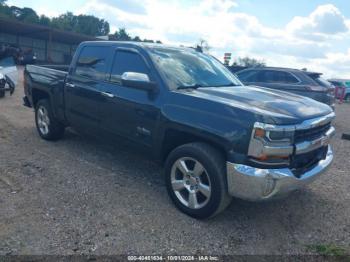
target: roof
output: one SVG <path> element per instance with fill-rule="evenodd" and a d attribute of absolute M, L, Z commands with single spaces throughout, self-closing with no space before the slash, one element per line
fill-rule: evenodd
<path fill-rule="evenodd" d="M 350 82 L 350 79 L 330 79 L 327 81 L 331 81 L 344 82 Z"/>
<path fill-rule="evenodd" d="M 258 70 L 275 70 L 284 71 L 297 72 L 301 72 L 305 73 L 309 75 L 322 75 L 322 73 L 309 71 L 297 69 L 292 68 L 276 67 L 250 67 L 243 70 L 241 71 L 248 70 L 253 70 L 251 69 Z"/>
<path fill-rule="evenodd" d="M 101 40 L 103 41 L 88 41 L 87 45 L 88 44 L 91 43 L 96 43 L 100 45 L 113 45 L 115 44 L 132 45 L 147 48 L 168 48 L 182 50 L 191 50 L 195 51 L 195 49 L 190 47 L 178 46 L 171 45 L 160 43 L 141 42 L 135 41 L 118 41 L 112 40 L 114 41 L 108 40 L 110 41 Z"/>
<path fill-rule="evenodd" d="M 45 40 L 49 40 L 49 32 L 51 32 L 52 41 L 70 44 L 78 44 L 84 41 L 88 41 L 97 40 L 97 38 L 90 36 L 62 30 L 56 29 L 50 27 L 34 24 L 30 24 L 17 21 L 12 19 L 2 18 L 0 16 L 0 21 L 1 27 L 0 32 L 11 34 L 16 34 L 22 36 L 37 38 Z"/>

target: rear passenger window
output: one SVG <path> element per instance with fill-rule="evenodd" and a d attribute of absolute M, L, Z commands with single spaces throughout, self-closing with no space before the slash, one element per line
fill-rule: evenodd
<path fill-rule="evenodd" d="M 298 79 L 291 74 L 287 72 L 279 71 L 263 71 L 261 78 L 262 83 L 263 82 L 272 83 L 282 83 L 291 84 L 300 82 L 298 80 Z"/>
<path fill-rule="evenodd" d="M 107 69 L 107 60 L 109 53 L 109 47 L 99 46 L 85 46 L 81 52 L 76 65 L 75 74 L 81 76 L 89 78 L 96 80 L 105 80 L 106 73 Z"/>
<path fill-rule="evenodd" d="M 238 72 L 237 75 L 239 79 L 243 82 L 257 82 L 257 71 L 252 70 L 250 71 L 246 71 Z"/>
<path fill-rule="evenodd" d="M 140 55 L 134 52 L 124 51 L 117 51 L 113 62 L 111 74 L 110 81 L 115 82 L 120 82 L 121 75 L 126 72 L 134 72 L 146 74 L 147 74 L 148 76 L 149 72 L 148 68 L 143 59 Z"/>

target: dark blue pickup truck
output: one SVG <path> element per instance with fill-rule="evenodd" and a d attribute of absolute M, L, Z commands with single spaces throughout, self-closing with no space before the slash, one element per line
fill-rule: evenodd
<path fill-rule="evenodd" d="M 332 125 L 334 113 L 329 106 L 301 96 L 268 89 L 245 86 L 216 59 L 192 49 L 131 42 L 101 42 L 83 42 L 78 48 L 70 66 L 41 66 L 27 65 L 25 71 L 25 105 L 35 109 L 35 121 L 39 135 L 45 140 L 56 140 L 62 137 L 67 126 L 97 134 L 101 137 L 121 137 L 136 143 L 145 148 L 163 165 L 167 189 L 172 200 L 181 211 L 195 218 L 209 218 L 225 209 L 231 201 L 232 196 L 254 201 L 278 198 L 313 181 L 331 165 L 333 154 L 329 142 L 335 131 Z"/>

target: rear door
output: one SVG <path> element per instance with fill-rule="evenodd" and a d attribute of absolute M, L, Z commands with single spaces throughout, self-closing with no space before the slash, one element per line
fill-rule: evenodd
<path fill-rule="evenodd" d="M 293 92 L 291 93 L 301 94 L 305 91 L 305 87 L 301 85 L 301 81 L 292 74 L 288 72 L 276 70 L 264 70 L 260 72 L 259 73 L 257 77 L 257 85 L 258 85 L 282 91 Z"/>
<path fill-rule="evenodd" d="M 147 74 L 150 80 L 154 82 L 154 77 L 151 72 L 149 64 L 143 55 L 135 49 L 131 48 L 117 48 L 113 58 L 112 67 L 109 79 L 109 83 L 105 83 L 103 92 L 109 94 L 105 96 L 105 105 L 102 112 L 103 120 L 102 125 L 105 130 L 117 135 L 125 137 L 145 145 L 151 145 L 158 113 L 156 105 L 156 100 L 158 96 L 147 91 L 123 86 L 121 82 L 121 77 L 124 72 L 134 72 Z"/>
<path fill-rule="evenodd" d="M 310 90 L 311 88 L 310 97 L 318 101 L 325 103 L 329 105 L 333 105 L 335 100 L 335 88 L 332 83 L 331 83 L 322 77 L 322 74 L 318 73 L 310 73 L 306 72 L 307 76 L 311 78 L 314 83 L 314 84 L 311 85 Z"/>
<path fill-rule="evenodd" d="M 65 86 L 65 98 L 66 116 L 70 124 L 79 128 L 97 129 L 101 123 L 101 106 L 103 106 L 104 98 L 101 94 L 101 87 L 107 76 L 107 69 L 110 65 L 111 47 L 102 45 L 92 46 L 87 45 L 82 48 L 74 69 L 68 75 Z"/>

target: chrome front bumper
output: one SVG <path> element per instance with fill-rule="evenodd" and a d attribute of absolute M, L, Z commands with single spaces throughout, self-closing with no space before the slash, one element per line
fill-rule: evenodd
<path fill-rule="evenodd" d="M 330 167 L 333 159 L 333 153 L 330 145 L 329 144 L 327 154 L 325 159 L 318 162 L 318 164 L 304 174 L 299 178 L 295 176 L 289 168 L 275 169 L 261 169 L 239 164 L 235 164 L 227 161 L 227 170 L 228 192 L 232 196 L 251 201 L 258 201 L 281 197 L 312 182 Z"/>

